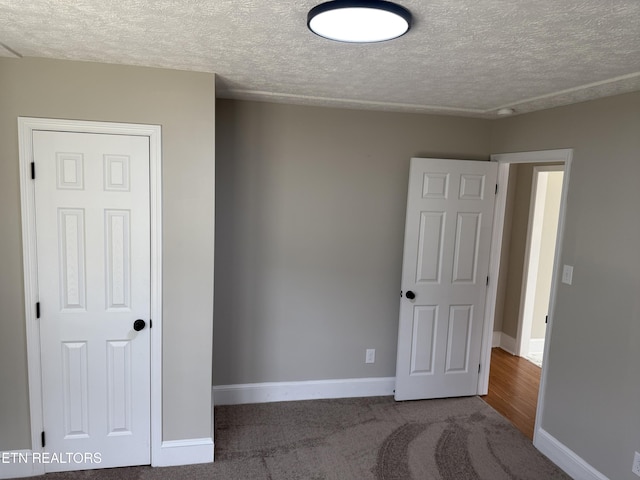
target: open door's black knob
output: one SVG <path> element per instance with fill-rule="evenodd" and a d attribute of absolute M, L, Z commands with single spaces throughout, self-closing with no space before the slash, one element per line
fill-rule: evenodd
<path fill-rule="evenodd" d="M 411 300 L 415 298 L 415 296 L 414 292 L 413 292 L 409 290 L 409 291 L 406 292 L 405 295 L 406 298 Z"/>
<path fill-rule="evenodd" d="M 145 321 L 141 319 L 134 320 L 133 327 L 135 331 L 139 331 L 145 328 L 146 324 L 146 322 Z"/>

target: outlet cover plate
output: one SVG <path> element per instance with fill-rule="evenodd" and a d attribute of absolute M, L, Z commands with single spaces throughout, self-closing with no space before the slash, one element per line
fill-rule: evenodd
<path fill-rule="evenodd" d="M 640 453 L 636 452 L 635 451 L 634 458 L 632 469 L 632 473 L 640 477 Z"/>
<path fill-rule="evenodd" d="M 375 349 L 366 349 L 366 353 L 365 362 L 366 363 L 370 364 L 375 363 Z"/>
<path fill-rule="evenodd" d="M 564 265 L 562 275 L 562 282 L 566 284 L 570 285 L 572 284 L 573 270 L 573 266 L 568 265 Z"/>

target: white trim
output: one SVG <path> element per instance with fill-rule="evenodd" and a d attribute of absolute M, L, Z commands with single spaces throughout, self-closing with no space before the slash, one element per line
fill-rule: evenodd
<path fill-rule="evenodd" d="M 41 452 L 40 433 L 43 429 L 39 328 L 39 324 L 35 317 L 35 304 L 38 300 L 38 285 L 36 255 L 36 241 L 34 185 L 31 179 L 31 162 L 33 158 L 32 136 L 34 131 L 55 131 L 143 136 L 149 137 L 150 173 L 151 276 L 151 317 L 154 326 L 150 330 L 151 380 L 150 424 L 151 432 L 151 464 L 155 466 L 162 442 L 162 236 L 161 127 L 157 125 L 148 125 L 19 117 L 18 121 L 23 253 L 28 372 L 29 398 L 32 452 Z M 39 463 L 38 469 L 34 464 L 34 474 L 44 474 L 44 465 Z"/>
<path fill-rule="evenodd" d="M 516 339 L 508 335 L 503 332 L 501 335 L 500 344 L 500 348 L 504 350 L 513 355 L 516 355 Z"/>
<path fill-rule="evenodd" d="M 381 109 L 420 112 L 435 112 L 433 111 L 467 113 L 479 115 L 485 113 L 492 113 L 494 108 L 486 110 L 463 108 L 458 107 L 429 105 L 419 104 L 419 105 L 395 102 L 387 102 L 341 98 L 285 93 L 280 93 L 256 90 L 230 88 L 218 93 L 221 98 L 226 98 L 248 100 L 284 103 L 291 103 L 291 101 L 295 101 L 308 104 L 320 103 L 336 107 L 349 105 Z"/>
<path fill-rule="evenodd" d="M 446 114 L 457 113 L 467 113 L 479 116 L 490 115 L 492 119 L 500 108 L 516 107 L 529 104 L 540 100 L 551 99 L 560 95 L 583 91 L 619 82 L 636 79 L 640 73 L 634 72 L 609 79 L 585 84 L 538 96 L 522 99 L 515 102 L 494 106 L 485 109 L 456 107 L 452 106 L 418 105 L 394 102 L 382 102 L 371 100 L 358 100 L 354 99 L 292 94 L 283 92 L 277 93 L 267 91 L 232 88 L 221 90 L 217 93 L 220 98 L 224 98 L 287 103 L 295 102 L 305 104 L 318 104 L 341 107 L 350 106 L 358 106 L 376 109 L 391 109 L 397 111 L 410 111 L 420 113 L 436 113 L 441 112 Z"/>
<path fill-rule="evenodd" d="M 491 161 L 495 161 L 501 164 L 541 163 L 565 163 L 571 159 L 573 149 L 557 149 L 555 150 L 549 150 L 525 152 L 521 152 L 497 154 L 491 154 Z"/>
<path fill-rule="evenodd" d="M 209 463 L 213 462 L 214 458 L 214 444 L 213 439 L 209 437 L 202 438 L 181 440 L 167 441 L 162 442 L 161 447 L 161 451 L 155 458 L 156 462 L 154 466 L 159 467 Z"/>
<path fill-rule="evenodd" d="M 633 73 L 627 74 L 616 77 L 577 86 L 533 97 L 523 99 L 513 102 L 495 107 L 493 110 L 497 110 L 501 108 L 507 108 L 551 98 L 576 92 L 579 92 L 596 87 L 607 85 L 614 83 L 636 78 L 640 76 L 640 72 L 635 72 Z"/>
<path fill-rule="evenodd" d="M 23 450 L 17 450 L 0 452 L 0 479 L 6 479 L 35 476 L 44 473 L 44 468 L 43 464 L 39 463 L 34 464 L 32 460 L 33 454 L 32 450 L 25 449 Z M 21 461 L 25 456 L 28 458 L 26 462 Z"/>
<path fill-rule="evenodd" d="M 25 314 L 27 353 L 27 366 L 29 397 L 31 448 L 31 452 L 42 452 L 42 447 L 39 441 L 43 427 L 40 353 L 40 332 L 39 323 L 36 319 L 35 305 L 39 300 L 38 294 L 35 225 L 35 205 L 34 186 L 31 180 L 30 162 L 33 157 L 32 150 L 32 135 L 33 129 L 26 123 L 26 119 L 18 118 L 20 183 L 23 257 Z M 39 475 L 44 474 L 44 464 L 33 465 L 33 475 Z"/>
<path fill-rule="evenodd" d="M 162 443 L 162 404 L 163 378 L 162 365 L 163 361 L 162 342 L 163 311 L 162 306 L 163 297 L 162 292 L 162 251 L 162 174 L 161 127 L 157 126 L 149 136 L 150 156 L 150 185 L 151 246 L 151 319 L 154 325 L 150 328 L 151 340 L 151 372 L 151 400 L 150 404 L 151 436 L 151 466 L 156 464 Z"/>
<path fill-rule="evenodd" d="M 491 348 L 500 348 L 514 355 L 515 355 L 515 351 L 516 339 L 508 335 L 503 332 L 494 331 L 492 335 L 492 341 Z"/>
<path fill-rule="evenodd" d="M 531 338 L 529 339 L 528 350 L 529 354 L 532 354 L 543 353 L 544 349 L 544 345 L 545 341 L 544 338 Z"/>
<path fill-rule="evenodd" d="M 496 305 L 498 293 L 498 284 L 503 237 L 502 233 L 504 225 L 506 206 L 506 196 L 509 173 L 509 164 L 499 164 L 497 179 L 498 190 L 495 198 L 493 225 L 489 266 L 489 283 L 486 294 L 483 333 L 480 357 L 481 365 L 490 366 L 491 356 L 491 348 L 489 344 L 489 339 L 493 340 L 493 330 L 495 321 Z M 486 395 L 488 392 L 490 368 L 481 368 L 478 378 L 478 395 Z"/>
<path fill-rule="evenodd" d="M 534 440 L 534 446 L 554 463 L 574 479 L 587 480 L 608 480 L 610 479 L 598 471 L 567 447 L 546 431 L 540 428 L 536 433 L 536 437 Z"/>
<path fill-rule="evenodd" d="M 395 388 L 395 377 L 378 377 L 374 378 L 341 379 L 309 381 L 277 382 L 213 386 L 214 405 L 228 405 L 316 399 L 343 398 L 378 396 L 392 396 Z"/>
<path fill-rule="evenodd" d="M 564 172 L 557 234 L 557 238 L 554 255 L 554 259 L 553 274 L 551 284 L 551 292 L 549 306 L 549 312 L 544 344 L 543 361 L 534 430 L 534 441 L 539 430 L 542 430 L 541 422 L 546 391 L 548 362 L 547 363 L 549 345 L 552 332 L 556 301 L 559 282 L 558 281 L 561 277 L 561 255 L 564 238 L 565 229 L 569 182 L 572 162 L 573 150 L 568 148 L 565 152 Z"/>

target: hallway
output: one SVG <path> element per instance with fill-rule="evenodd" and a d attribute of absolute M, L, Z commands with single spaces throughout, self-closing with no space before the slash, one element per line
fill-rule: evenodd
<path fill-rule="evenodd" d="M 499 348 L 492 348 L 488 395 L 480 397 L 506 418 L 528 437 L 532 440 L 534 428 L 541 369 L 526 359 L 513 355 Z"/>

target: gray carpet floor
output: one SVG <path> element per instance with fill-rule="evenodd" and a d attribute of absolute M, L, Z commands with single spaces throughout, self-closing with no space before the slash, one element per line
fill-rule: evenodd
<path fill-rule="evenodd" d="M 571 479 L 536 450 L 528 439 L 478 397 L 395 403 L 391 397 L 321 400 L 215 407 L 216 461 L 212 464 L 160 468 L 136 467 L 49 474 L 42 480 L 75 479 L 99 480 L 194 479 L 247 480 L 289 480 L 298 479 L 321 480 L 547 480 Z"/>

